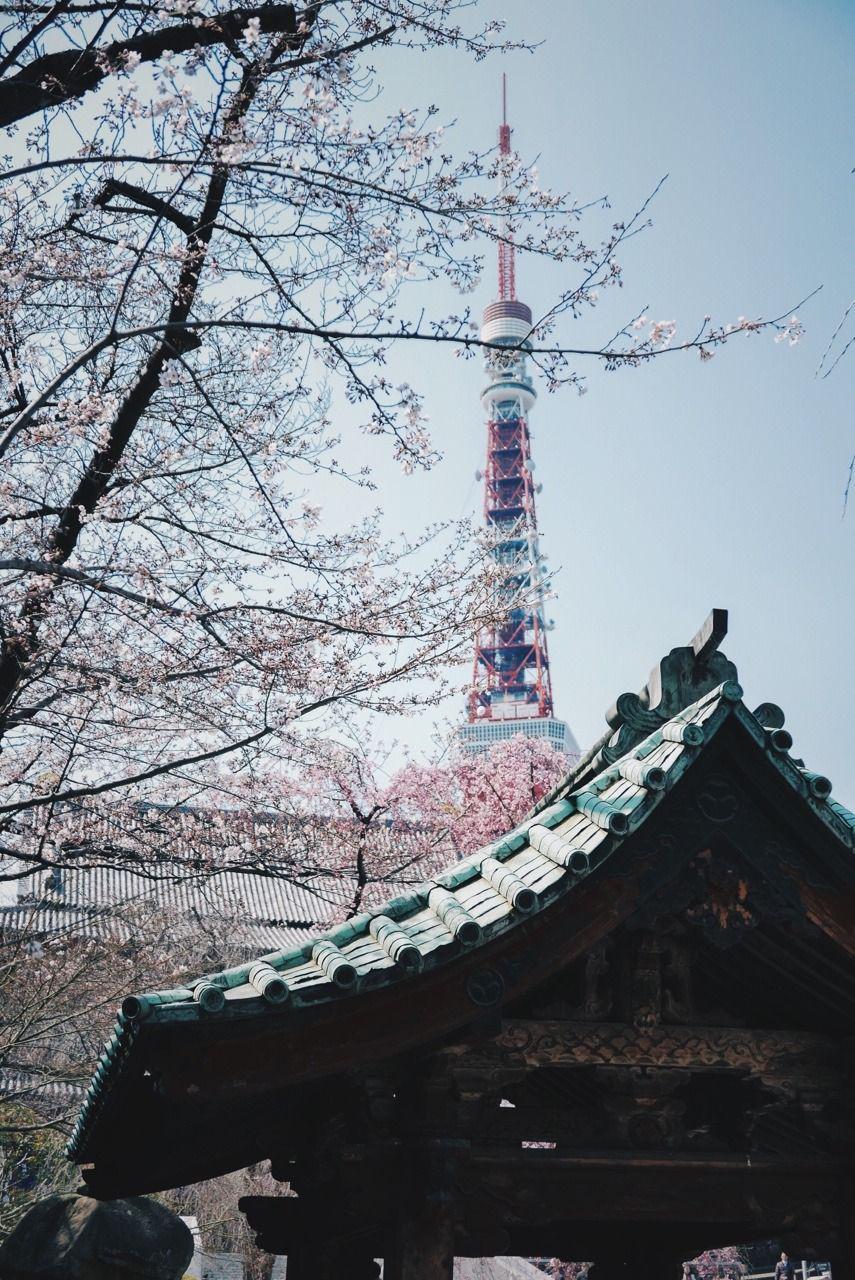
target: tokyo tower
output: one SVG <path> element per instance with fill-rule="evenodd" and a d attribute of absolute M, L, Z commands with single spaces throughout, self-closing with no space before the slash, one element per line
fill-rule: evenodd
<path fill-rule="evenodd" d="M 485 366 L 488 381 L 480 397 L 487 421 L 486 470 L 476 476 L 484 481 L 484 516 L 491 538 L 491 553 L 505 572 L 503 591 L 509 604 L 505 616 L 476 635 L 473 677 L 468 703 L 468 722 L 457 729 L 458 742 L 467 753 L 485 752 L 493 743 L 517 734 L 543 738 L 570 755 L 579 751 L 568 725 L 555 717 L 548 652 L 544 585 L 545 567 L 539 544 L 535 497 L 542 487 L 534 483 L 529 416 L 537 395 L 528 371 L 526 353 L 531 348 L 532 311 L 516 297 L 514 244 L 507 223 L 501 223 L 498 244 L 498 298 L 485 308 L 481 333 L 482 342 L 496 344 L 487 350 Z M 499 154 L 509 157 L 511 129 L 507 122 L 506 81 L 503 75 Z"/>

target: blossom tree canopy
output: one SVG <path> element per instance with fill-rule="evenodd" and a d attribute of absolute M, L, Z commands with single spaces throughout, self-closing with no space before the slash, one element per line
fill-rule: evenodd
<path fill-rule="evenodd" d="M 545 739 L 529 738 L 520 733 L 503 742 L 497 742 L 482 754 L 452 756 L 448 762 L 425 766 L 409 764 L 393 778 L 386 792 L 387 803 L 400 819 L 419 822 L 436 831 L 446 829 L 458 853 L 471 852 L 497 838 L 521 821 L 569 770 L 572 761 Z"/>
<path fill-rule="evenodd" d="M 154 794 L 161 804 L 216 802 L 275 808 L 281 766 L 301 755 L 300 721 L 333 704 L 393 711 L 444 696 L 443 671 L 496 605 L 498 569 L 465 525 L 426 529 L 411 542 L 387 540 L 379 514 L 347 525 L 347 485 L 370 486 L 369 473 L 348 474 L 336 456 L 335 403 L 348 400 L 365 435 L 385 439 L 406 471 L 436 459 L 419 388 L 395 383 L 386 366 L 393 344 L 431 341 L 468 353 L 479 346 L 467 313 L 418 319 L 417 284 L 434 279 L 463 294 L 479 282 L 484 242 L 510 236 L 519 250 L 552 258 L 567 278 L 533 337 L 534 354 L 552 385 L 578 382 L 573 354 L 628 365 L 678 347 L 670 322 L 631 321 L 611 345 L 577 354 L 554 337 L 556 320 L 595 303 L 597 290 L 620 282 L 618 248 L 645 223 L 643 209 L 593 248 L 580 237 L 582 205 L 539 188 L 536 175 L 518 156 L 454 156 L 434 107 L 386 112 L 371 56 L 452 48 L 473 59 L 505 46 L 505 35 L 468 0 L 340 0 L 236 6 L 225 0 L 21 0 L 7 5 L 0 47 L 0 125 L 7 129 L 0 195 L 0 581 L 0 761 L 2 849 L 22 860 L 10 875 L 69 857 L 65 816 L 122 794 L 131 803 Z M 345 487 L 337 512 L 322 519 L 313 484 L 321 475 Z M 98 858 L 150 858 L 157 845 L 157 823 L 146 826 L 148 841 L 97 852 Z M 705 321 L 686 346 L 706 351 L 728 336 Z M 793 338 L 795 319 L 767 322 Z M 762 322 L 740 320 L 730 331 L 757 331 Z"/>
<path fill-rule="evenodd" d="M 528 739 L 521 734 L 495 744 L 481 756 L 466 756 L 451 750 L 438 763 L 409 763 L 389 775 L 389 753 L 378 748 L 371 731 L 341 735 L 337 741 L 315 741 L 290 780 L 283 802 L 300 833 L 283 859 L 281 870 L 292 878 L 309 877 L 321 885 L 325 879 L 334 880 L 342 916 L 350 916 L 415 886 L 447 867 L 456 857 L 479 848 L 516 825 L 567 772 L 572 762 L 545 740 Z"/>
<path fill-rule="evenodd" d="M 721 1276 L 727 1280 L 737 1280 L 746 1273 L 746 1269 L 742 1251 L 736 1247 L 728 1247 L 709 1250 L 694 1260 L 693 1267 L 698 1280 L 717 1280 Z"/>

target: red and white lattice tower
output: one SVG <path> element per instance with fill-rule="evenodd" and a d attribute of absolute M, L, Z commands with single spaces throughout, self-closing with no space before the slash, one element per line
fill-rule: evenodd
<path fill-rule="evenodd" d="M 540 486 L 535 486 L 528 415 L 536 402 L 536 392 L 526 366 L 533 318 L 530 308 L 516 298 L 515 255 L 511 228 L 503 221 L 498 242 L 498 298 L 485 308 L 481 336 L 484 342 L 497 345 L 487 351 L 485 366 L 488 380 L 480 398 L 487 418 L 487 452 L 484 479 L 484 517 L 492 538 L 492 553 L 504 571 L 508 610 L 497 624 L 482 629 L 476 637 L 473 679 L 468 702 L 468 723 L 458 729 L 458 740 L 465 751 L 478 752 L 516 733 L 546 738 L 558 748 L 572 754 L 578 749 L 567 724 L 555 718 L 548 652 L 544 585 L 545 567 L 540 550 L 535 501 Z M 506 82 L 502 79 L 503 118 L 499 130 L 499 157 L 511 156 L 510 131 L 506 111 Z M 500 183 L 507 181 L 507 162 L 500 159 Z"/>

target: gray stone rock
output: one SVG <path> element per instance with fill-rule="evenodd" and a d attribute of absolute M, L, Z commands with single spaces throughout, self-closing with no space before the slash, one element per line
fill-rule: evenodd
<path fill-rule="evenodd" d="M 101 1202 L 77 1193 L 51 1195 L 31 1208 L 0 1249 L 0 1280 L 177 1280 L 181 1280 L 194 1254 L 193 1236 L 181 1219 L 158 1202 L 143 1197 Z"/>

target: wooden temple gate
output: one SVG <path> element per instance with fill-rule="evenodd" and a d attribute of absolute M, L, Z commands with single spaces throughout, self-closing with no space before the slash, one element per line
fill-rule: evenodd
<path fill-rule="evenodd" d="M 291 1193 L 241 1202 L 262 1248 L 288 1256 L 289 1280 L 363 1280 L 383 1258 L 386 1280 L 442 1280 L 458 1256 L 520 1255 L 594 1261 L 596 1280 L 665 1280 L 704 1248 L 776 1238 L 792 1256 L 831 1258 L 837 1277 L 855 1278 L 855 1166 L 853 1162 L 855 1026 L 855 817 L 830 797 L 830 783 L 793 758 L 780 709 L 769 703 L 748 712 L 732 664 L 717 650 L 723 620 L 718 613 L 692 645 L 668 654 L 640 695 L 623 695 L 609 714 L 609 732 L 535 815 L 488 849 L 480 850 L 417 892 L 349 922 L 302 948 L 200 980 L 179 991 L 129 998 L 72 1141 L 94 1195 L 112 1196 L 182 1184 L 266 1158 Z"/>

